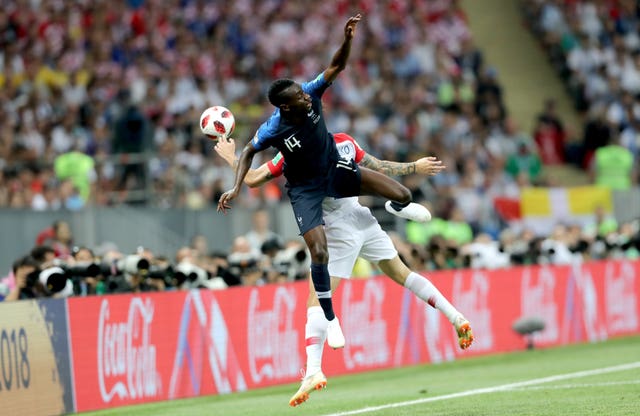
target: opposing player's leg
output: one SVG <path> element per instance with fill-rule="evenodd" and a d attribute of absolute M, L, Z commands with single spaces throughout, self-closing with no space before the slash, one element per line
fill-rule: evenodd
<path fill-rule="evenodd" d="M 330 262 L 328 266 L 331 277 L 331 292 L 334 293 L 342 279 L 349 278 L 361 248 L 364 243 L 365 234 L 360 231 L 364 228 L 368 228 L 368 224 L 364 224 L 355 216 L 347 214 L 353 209 L 346 206 L 344 210 L 337 210 L 330 213 L 325 213 L 325 232 L 329 254 Z M 322 371 L 322 359 L 325 341 L 328 335 L 329 325 L 322 311 L 314 286 L 310 280 L 307 304 L 307 319 L 305 327 L 305 350 L 307 358 L 305 375 L 299 389 L 291 398 L 289 402 L 291 406 L 296 406 L 308 400 L 310 393 L 326 386 L 327 379 Z M 373 223 L 378 224 L 368 209 L 360 207 Z M 395 249 L 391 246 L 394 254 Z"/>
<path fill-rule="evenodd" d="M 321 369 L 323 351 L 329 322 L 327 321 L 321 308 L 312 282 L 310 279 L 309 290 L 309 294 L 307 302 L 307 319 L 305 327 L 305 349 L 307 357 L 305 375 L 298 390 L 290 399 L 289 404 L 294 407 L 308 400 L 310 392 L 326 387 L 327 380 Z M 332 294 L 336 290 L 341 279 L 331 277 L 331 288 Z"/>
<path fill-rule="evenodd" d="M 397 254 L 394 258 L 387 260 L 381 260 L 378 264 L 381 270 L 393 280 L 410 290 L 422 300 L 443 313 L 456 329 L 459 345 L 461 349 L 465 349 L 471 346 L 474 338 L 470 323 L 442 294 L 428 279 L 412 271 L 404 264 Z"/>
<path fill-rule="evenodd" d="M 380 196 L 390 200 L 384 205 L 386 210 L 394 215 L 404 218 L 419 222 L 425 222 L 431 220 L 431 214 L 424 206 L 412 202 L 412 198 L 410 190 L 395 180 L 381 173 L 362 167 L 360 167 L 361 181 L 361 194 Z"/>
<path fill-rule="evenodd" d="M 462 349 L 468 348 L 473 341 L 473 336 L 469 322 L 464 317 L 441 293 L 428 279 L 410 270 L 401 260 L 388 234 L 383 231 L 375 218 L 367 211 L 361 211 L 359 220 L 364 238 L 364 242 L 360 250 L 360 256 L 372 262 L 377 262 L 381 270 L 397 283 L 409 289 L 422 300 L 443 313 L 454 326 L 458 336 L 459 344 Z"/>

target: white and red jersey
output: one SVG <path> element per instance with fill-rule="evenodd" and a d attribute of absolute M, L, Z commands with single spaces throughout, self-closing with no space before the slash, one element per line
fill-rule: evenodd
<path fill-rule="evenodd" d="M 349 160 L 354 160 L 358 165 L 362 160 L 366 153 L 358 144 L 353 137 L 345 133 L 335 133 L 333 136 L 340 157 Z M 347 212 L 345 208 L 349 207 L 353 208 L 360 207 L 357 197 L 338 198 L 326 197 L 323 202 L 323 209 L 325 222 L 328 216 L 333 216 L 332 213 L 336 212 L 345 213 Z M 267 163 L 270 172 L 273 177 L 277 177 L 283 174 L 285 160 L 279 152 L 272 160 Z"/>
<path fill-rule="evenodd" d="M 328 273 L 333 277 L 350 278 L 357 256 L 374 263 L 395 258 L 397 252 L 390 238 L 382 229 L 369 209 L 359 204 L 357 197 L 339 198 L 326 197 L 323 202 L 323 217 L 329 255 Z M 367 153 L 357 144 L 354 138 L 344 133 L 338 133 L 333 135 L 339 155 L 343 158 L 353 160 L 359 164 Z M 274 177 L 282 175 L 285 161 L 280 153 L 268 163 L 268 168 Z"/>

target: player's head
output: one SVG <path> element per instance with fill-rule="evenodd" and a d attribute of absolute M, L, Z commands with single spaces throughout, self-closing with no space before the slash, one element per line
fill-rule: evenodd
<path fill-rule="evenodd" d="M 293 115 L 302 114 L 306 113 L 311 107 L 311 97 L 303 91 L 301 85 L 290 79 L 278 79 L 272 83 L 268 91 L 268 98 L 272 105 L 279 108 L 282 112 Z"/>

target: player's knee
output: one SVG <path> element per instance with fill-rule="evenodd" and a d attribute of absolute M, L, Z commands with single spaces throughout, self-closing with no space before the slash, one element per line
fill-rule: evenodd
<path fill-rule="evenodd" d="M 327 247 L 322 244 L 318 243 L 312 245 L 309 247 L 312 263 L 320 264 L 324 264 L 328 263 L 328 251 Z"/>
<path fill-rule="evenodd" d="M 398 192 L 398 196 L 396 200 L 396 201 L 404 204 L 412 201 L 412 196 L 411 192 L 408 188 L 404 186 L 400 186 L 397 191 Z"/>

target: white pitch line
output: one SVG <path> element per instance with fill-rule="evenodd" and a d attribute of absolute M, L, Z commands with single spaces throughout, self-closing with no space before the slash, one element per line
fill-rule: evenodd
<path fill-rule="evenodd" d="M 630 363 L 595 369 L 562 374 L 512 383 L 505 384 L 491 387 L 468 390 L 460 392 L 425 398 L 401 402 L 392 403 L 376 406 L 372 406 L 354 410 L 329 414 L 324 416 L 347 416 L 373 412 L 386 409 L 403 407 L 426 403 L 476 395 L 486 394 L 540 384 L 564 380 L 591 376 L 640 368 L 640 361 Z"/>
<path fill-rule="evenodd" d="M 565 384 L 549 386 L 528 386 L 510 389 L 510 390 L 515 392 L 520 391 L 545 390 L 552 389 L 572 389 L 581 388 L 600 387 L 604 387 L 626 385 L 640 384 L 640 380 L 630 380 L 628 381 L 614 381 L 610 382 L 590 383 L 585 383 Z"/>

